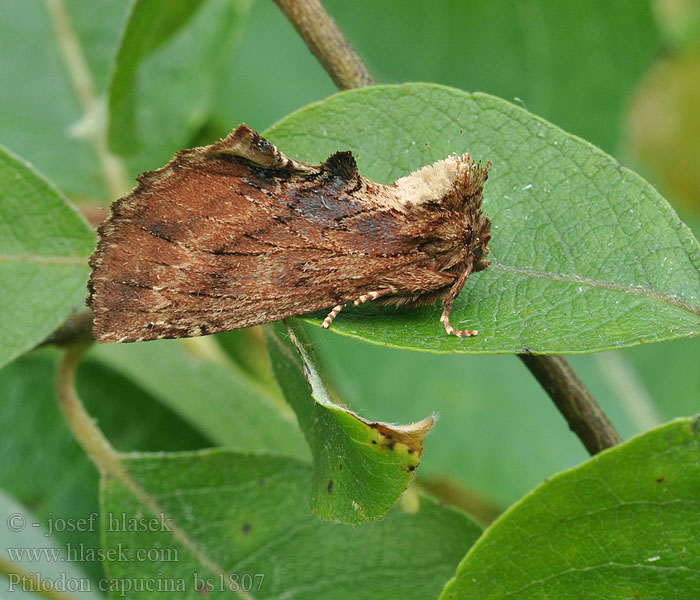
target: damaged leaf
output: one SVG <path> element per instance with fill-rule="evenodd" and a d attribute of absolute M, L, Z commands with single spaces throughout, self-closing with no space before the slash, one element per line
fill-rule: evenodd
<path fill-rule="evenodd" d="M 413 424 L 404 426 L 368 421 L 332 400 L 318 373 L 303 331 L 299 326 L 288 322 L 266 326 L 266 337 L 274 372 L 285 395 L 294 410 L 312 452 L 313 466 L 311 501 L 312 509 L 323 518 L 349 523 L 356 523 L 379 518 L 397 501 L 412 478 L 422 455 L 424 439 L 435 421 L 432 416 Z"/>

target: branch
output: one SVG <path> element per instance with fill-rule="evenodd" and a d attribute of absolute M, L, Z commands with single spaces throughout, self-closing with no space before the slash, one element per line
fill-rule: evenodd
<path fill-rule="evenodd" d="M 88 345 L 73 345 L 66 350 L 57 370 L 56 388 L 59 406 L 73 434 L 103 477 L 114 477 L 124 482 L 129 481 L 130 478 L 118 454 L 88 414 L 78 396 L 75 387 L 75 376 L 79 362 Z"/>
<path fill-rule="evenodd" d="M 594 455 L 621 442 L 621 438 L 589 391 L 573 370 L 566 359 L 559 355 L 546 355 L 520 354 L 518 355 L 548 394 L 568 423 L 570 428 L 579 438 L 590 454 Z"/>
<path fill-rule="evenodd" d="M 41 342 L 36 347 L 42 347 L 47 345 L 68 346 L 78 343 L 86 344 L 95 341 L 92 331 L 92 325 L 93 315 L 91 310 L 86 308 L 78 310 L 72 314 L 54 331 Z"/>
<path fill-rule="evenodd" d="M 373 85 L 374 81 L 363 63 L 319 0 L 274 0 L 304 40 L 311 51 L 316 57 L 339 89 L 343 90 Z"/>

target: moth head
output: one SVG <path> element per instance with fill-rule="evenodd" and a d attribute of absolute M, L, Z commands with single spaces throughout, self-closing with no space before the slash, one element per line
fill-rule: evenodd
<path fill-rule="evenodd" d="M 473 271 L 484 270 L 490 262 L 485 258 L 489 253 L 489 242 L 491 238 L 491 223 L 488 217 L 482 212 L 483 196 L 483 190 L 491 163 L 482 166 L 481 163 L 474 164 L 469 155 L 463 155 L 460 160 L 469 168 L 463 168 L 456 178 L 451 188 L 442 199 L 443 206 L 447 207 L 463 216 L 468 234 L 465 243 L 467 256 L 471 256 L 473 261 Z"/>
<path fill-rule="evenodd" d="M 422 224 L 433 234 L 421 246 L 425 251 L 444 256 L 444 269 L 471 261 L 475 271 L 482 270 L 490 263 L 485 257 L 490 253 L 488 245 L 491 237 L 491 224 L 487 216 L 482 212 L 483 190 L 491 164 L 474 163 L 469 154 L 450 156 L 431 165 L 427 165 L 405 177 L 399 179 L 394 183 L 400 194 L 403 209 L 420 211 Z"/>

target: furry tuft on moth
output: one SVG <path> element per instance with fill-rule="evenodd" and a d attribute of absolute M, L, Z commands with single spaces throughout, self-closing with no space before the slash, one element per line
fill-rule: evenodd
<path fill-rule="evenodd" d="M 246 125 L 241 125 L 226 138 L 210 146 L 180 151 L 166 167 L 140 175 L 136 189 L 113 204 L 111 215 L 99 228 L 99 243 L 89 262 L 92 268 L 87 302 L 94 312 L 94 336 L 102 342 L 126 342 L 205 335 L 330 309 L 322 327 L 329 327 L 345 304 L 371 301 L 398 306 L 422 306 L 443 299 L 444 309 L 440 320 L 448 334 L 464 337 L 476 335 L 476 331 L 455 329 L 449 320 L 452 306 L 471 273 L 487 268 L 491 223 L 481 209 L 483 188 L 490 165 L 475 164 L 468 154 L 450 156 L 385 186 L 360 176 L 351 152 L 338 152 L 318 166 L 291 159 Z"/>

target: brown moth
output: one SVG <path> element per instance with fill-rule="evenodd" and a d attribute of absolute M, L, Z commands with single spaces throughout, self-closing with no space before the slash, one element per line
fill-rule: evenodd
<path fill-rule="evenodd" d="M 91 259 L 88 304 L 94 312 L 94 336 L 102 342 L 124 342 L 203 335 L 270 322 L 323 309 L 331 309 L 322 326 L 328 327 L 345 304 L 377 300 L 385 304 L 419 306 L 445 298 L 441 320 L 448 334 L 471 337 L 476 331 L 454 329 L 450 322 L 451 307 L 471 273 L 486 268 L 491 227 L 489 219 L 481 212 L 482 192 L 489 165 L 474 164 L 468 154 L 448 157 L 385 186 L 361 177 L 351 152 L 338 152 L 318 166 L 291 159 L 246 125 L 241 125 L 225 139 L 209 146 L 180 151 L 166 167 L 140 175 L 136 189 L 113 204 L 111 215 L 99 228 L 100 241 Z"/>

